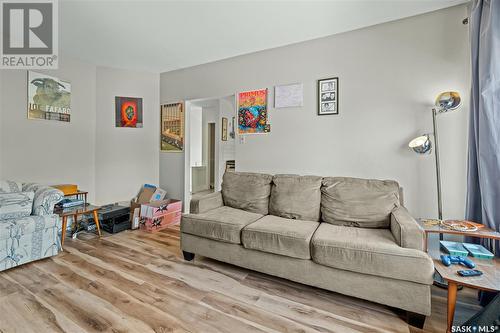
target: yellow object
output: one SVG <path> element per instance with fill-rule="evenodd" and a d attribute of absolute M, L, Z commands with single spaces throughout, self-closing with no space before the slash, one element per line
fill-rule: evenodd
<path fill-rule="evenodd" d="M 425 219 L 427 220 L 423 220 L 424 225 L 428 227 L 433 226 L 440 225 L 441 223 L 441 221 L 436 219 Z"/>
<path fill-rule="evenodd" d="M 73 184 L 62 184 L 58 185 L 55 185 L 51 186 L 58 189 L 64 193 L 64 195 L 74 194 L 74 193 L 78 192 L 78 186 Z"/>

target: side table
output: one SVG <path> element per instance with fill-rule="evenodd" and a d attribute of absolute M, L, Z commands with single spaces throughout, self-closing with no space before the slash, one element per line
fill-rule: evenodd
<path fill-rule="evenodd" d="M 462 277 L 456 272 L 467 268 L 460 265 L 455 265 L 447 266 L 443 265 L 440 259 L 441 251 L 428 251 L 428 237 L 430 233 L 445 234 L 450 234 L 480 238 L 486 238 L 495 241 L 500 241 L 500 233 L 486 227 L 479 228 L 478 230 L 465 232 L 447 229 L 438 225 L 426 225 L 423 220 L 418 219 L 417 221 L 420 227 L 424 230 L 425 236 L 425 241 L 424 248 L 434 260 L 435 269 L 448 284 L 447 309 L 447 333 L 451 332 L 455 311 L 458 285 L 485 291 L 500 291 L 500 262 L 498 258 L 490 259 L 482 259 L 471 257 L 477 269 L 483 272 L 483 275 L 475 277 Z"/>
<path fill-rule="evenodd" d="M 451 332 L 454 318 L 458 286 L 460 285 L 484 291 L 500 291 L 500 261 L 496 258 L 492 259 L 485 259 L 471 258 L 476 265 L 475 269 L 482 271 L 484 275 L 473 277 L 462 277 L 456 272 L 459 270 L 468 269 L 461 265 L 457 265 L 445 266 L 440 259 L 433 258 L 436 271 L 448 282 L 447 315 L 447 333 Z"/>
<path fill-rule="evenodd" d="M 100 224 L 97 212 L 101 207 L 87 204 L 81 206 L 73 207 L 62 209 L 55 209 L 53 214 L 58 214 L 62 219 L 62 229 L 61 242 L 61 246 L 63 246 L 66 235 L 67 223 L 67 217 L 73 216 L 76 225 L 79 216 L 83 215 L 92 214 L 94 219 L 99 237 L 101 237 Z"/>

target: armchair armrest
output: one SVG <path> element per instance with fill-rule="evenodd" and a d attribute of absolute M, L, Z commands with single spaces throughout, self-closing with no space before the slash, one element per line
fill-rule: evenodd
<path fill-rule="evenodd" d="M 216 208 L 224 206 L 222 195 L 223 194 L 219 191 L 201 197 L 196 199 L 192 199 L 190 205 L 190 214 L 200 214 Z"/>
<path fill-rule="evenodd" d="M 23 184 L 23 191 L 33 191 L 34 193 L 33 206 L 32 215 L 38 216 L 42 216 L 49 215 L 53 214 L 55 204 L 62 200 L 64 196 L 63 192 L 57 189 L 44 185 L 33 183 Z"/>
<path fill-rule="evenodd" d="M 401 247 L 415 249 L 419 250 L 424 251 L 424 231 L 420 227 L 416 221 L 409 213 L 405 207 L 401 206 L 394 209 L 391 213 L 390 224 L 390 228 L 393 235 L 397 242 Z"/>

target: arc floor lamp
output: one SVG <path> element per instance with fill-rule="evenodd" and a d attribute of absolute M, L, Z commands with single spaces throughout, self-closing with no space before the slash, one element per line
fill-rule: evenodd
<path fill-rule="evenodd" d="M 435 102 L 436 107 L 432 109 L 433 128 L 435 160 L 436 170 L 437 195 L 438 203 L 438 218 L 441 223 L 443 218 L 442 209 L 441 177 L 440 168 L 440 160 L 438 138 L 437 116 L 440 114 L 455 110 L 461 105 L 461 99 L 459 93 L 450 91 L 451 92 L 444 92 L 438 95 Z M 419 154 L 431 153 L 432 147 L 431 134 L 425 134 L 410 141 L 409 146 L 412 150 Z M 437 272 L 434 277 L 434 282 L 438 287 L 447 288 L 447 283 Z M 439 239 L 443 241 L 443 234 L 439 233 Z"/>
<path fill-rule="evenodd" d="M 433 133 L 431 134 L 425 134 L 414 139 L 409 143 L 409 148 L 419 154 L 431 153 L 432 147 L 431 135 L 433 134 L 434 139 L 434 147 L 436 170 L 437 193 L 438 205 L 438 218 L 440 221 L 443 219 L 442 208 L 441 180 L 439 147 L 438 142 L 438 137 L 437 116 L 440 114 L 455 110 L 461 105 L 461 99 L 459 93 L 451 91 L 449 92 L 444 92 L 438 95 L 435 102 L 436 107 L 432 109 L 433 129 Z M 442 234 L 440 234 L 440 239 L 442 238 Z"/>

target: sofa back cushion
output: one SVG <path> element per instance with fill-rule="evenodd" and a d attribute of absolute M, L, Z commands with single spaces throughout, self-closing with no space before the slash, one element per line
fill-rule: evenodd
<path fill-rule="evenodd" d="M 0 220 L 11 219 L 16 219 L 25 217 L 31 215 L 32 211 L 33 204 L 34 192 L 14 192 L 10 193 L 0 193 Z"/>
<path fill-rule="evenodd" d="M 273 183 L 271 193 L 269 209 L 269 214 L 277 216 L 292 219 L 315 221 L 320 221 L 321 187 L 322 177 L 316 176 L 282 175 L 277 175 L 273 177 Z"/>
<path fill-rule="evenodd" d="M 4 193 L 21 192 L 22 190 L 22 183 L 20 182 L 4 180 L 0 180 L 0 193 Z"/>
<path fill-rule="evenodd" d="M 255 173 L 239 172 L 226 172 L 223 177 L 222 190 L 223 199 L 226 206 L 244 210 L 250 212 L 266 215 L 268 215 L 269 199 L 271 188 L 272 175 Z"/>
<path fill-rule="evenodd" d="M 390 214 L 393 209 L 400 206 L 399 195 L 399 186 L 396 181 L 388 180 L 375 180 L 340 177 L 328 177 L 323 179 L 321 204 L 322 220 L 325 222 L 337 225 L 370 228 L 388 228 L 390 224 Z"/>

